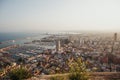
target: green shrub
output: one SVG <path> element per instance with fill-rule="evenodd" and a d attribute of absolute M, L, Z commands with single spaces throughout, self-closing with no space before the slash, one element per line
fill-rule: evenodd
<path fill-rule="evenodd" d="M 81 58 L 77 58 L 79 59 L 73 60 L 73 61 L 68 63 L 70 69 L 69 73 L 70 71 L 69 80 L 88 80 L 88 74 L 86 70 L 86 66 L 85 62 L 83 62 Z"/>
<path fill-rule="evenodd" d="M 11 80 L 21 80 L 29 78 L 33 75 L 32 74 L 24 68 L 18 68 L 20 69 L 15 69 L 10 72 L 9 72 L 8 76 L 9 76 Z"/>
<path fill-rule="evenodd" d="M 79 73 L 73 73 L 69 75 L 69 80 L 88 80 L 87 76 L 85 76 Z"/>

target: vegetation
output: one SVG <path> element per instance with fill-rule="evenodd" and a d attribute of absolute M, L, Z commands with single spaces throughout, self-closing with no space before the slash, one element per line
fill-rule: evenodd
<path fill-rule="evenodd" d="M 0 74 L 4 73 L 3 72 L 3 69 L 0 69 Z"/>
<path fill-rule="evenodd" d="M 9 65 L 12 65 L 8 62 L 4 62 L 0 61 L 0 68 L 3 68 Z"/>
<path fill-rule="evenodd" d="M 18 63 L 19 64 L 24 64 L 25 62 L 25 60 L 24 59 L 20 57 L 20 59 L 19 57 L 17 61 Z"/>
<path fill-rule="evenodd" d="M 55 77 L 51 77 L 50 80 L 68 80 L 67 76 L 53 76 Z"/>
<path fill-rule="evenodd" d="M 69 80 L 88 80 L 88 74 L 86 70 L 86 66 L 85 62 L 83 62 L 81 58 L 77 58 L 79 59 L 74 60 L 71 62 L 69 62 L 70 71 Z"/>
<path fill-rule="evenodd" d="M 26 79 L 31 77 L 32 75 L 29 71 L 24 68 L 20 67 L 22 68 L 11 70 L 13 71 L 9 72 L 8 76 L 9 76 L 11 80 L 21 80 Z"/>
<path fill-rule="evenodd" d="M 83 59 L 79 58 L 75 60 L 74 60 L 71 62 L 72 61 L 68 62 L 68 63 L 70 70 L 69 69 L 69 74 L 64 76 L 55 76 L 50 78 L 50 80 L 88 80 L 88 76 L 89 76 L 87 71 L 86 70 L 86 64 L 81 60 Z"/>

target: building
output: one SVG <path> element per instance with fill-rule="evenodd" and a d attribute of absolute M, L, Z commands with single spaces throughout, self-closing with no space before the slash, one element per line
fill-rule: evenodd
<path fill-rule="evenodd" d="M 117 33 L 114 33 L 114 41 L 117 41 Z"/>
<path fill-rule="evenodd" d="M 61 47 L 61 45 L 60 40 L 57 40 L 56 43 L 56 51 L 60 51 Z"/>

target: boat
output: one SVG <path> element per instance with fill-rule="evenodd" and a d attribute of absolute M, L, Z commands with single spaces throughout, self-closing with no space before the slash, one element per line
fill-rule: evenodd
<path fill-rule="evenodd" d="M 15 41 L 16 40 L 12 40 L 13 44 Z"/>

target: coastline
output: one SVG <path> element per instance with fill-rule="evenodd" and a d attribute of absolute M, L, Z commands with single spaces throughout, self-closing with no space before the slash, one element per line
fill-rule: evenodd
<path fill-rule="evenodd" d="M 0 49 L 4 48 L 15 45 L 22 45 L 27 42 L 30 42 L 35 39 L 41 39 L 50 35 L 40 35 L 38 36 L 27 37 L 23 38 L 25 37 L 21 38 L 17 38 L 12 40 L 8 40 L 0 42 L 1 44 L 0 45 Z"/>

